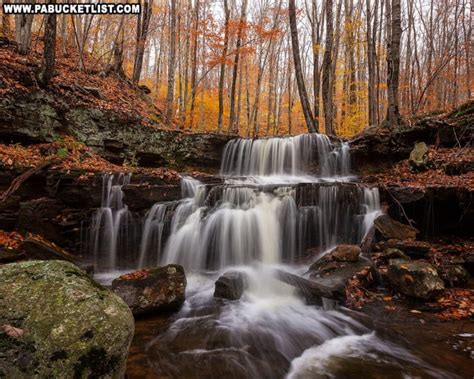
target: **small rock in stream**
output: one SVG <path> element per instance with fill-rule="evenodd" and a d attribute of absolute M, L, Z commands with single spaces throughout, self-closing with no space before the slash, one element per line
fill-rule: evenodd
<path fill-rule="evenodd" d="M 248 282 L 246 274 L 242 272 L 234 271 L 230 271 L 225 273 L 219 277 L 215 284 L 215 288 L 214 297 L 219 298 L 224 298 L 230 300 L 236 300 L 240 299 L 243 293 L 248 286 Z"/>

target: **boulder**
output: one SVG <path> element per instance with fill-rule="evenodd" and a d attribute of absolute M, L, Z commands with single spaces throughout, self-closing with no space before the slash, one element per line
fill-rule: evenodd
<path fill-rule="evenodd" d="M 415 239 L 419 231 L 415 228 L 411 226 L 403 224 L 399 222 L 394 220 L 387 214 L 383 214 L 375 219 L 374 224 L 377 231 L 381 234 L 383 238 L 388 239 L 396 239 L 400 240 L 411 239 Z"/>
<path fill-rule="evenodd" d="M 331 267 L 337 268 L 337 264 L 334 264 L 334 262 L 357 262 L 359 258 L 361 252 L 361 248 L 356 245 L 339 245 L 335 247 L 335 248 L 312 264 L 309 269 L 309 271 L 321 271 L 319 270 L 327 271 Z"/>
<path fill-rule="evenodd" d="M 186 279 L 183 267 L 179 265 L 171 264 L 166 266 L 146 269 L 120 276 L 112 282 L 112 290 L 125 301 L 132 311 L 134 315 L 140 315 L 164 311 L 174 311 L 180 308 L 185 300 Z"/>
<path fill-rule="evenodd" d="M 397 290 L 406 295 L 423 299 L 430 299 L 444 289 L 444 284 L 434 267 L 429 263 L 422 261 L 410 261 L 402 259 L 394 259 L 389 261 L 388 272 L 388 280 Z"/>
<path fill-rule="evenodd" d="M 377 249 L 385 251 L 385 250 L 390 248 L 394 248 L 401 251 L 410 257 L 417 258 L 421 258 L 425 256 L 430 252 L 431 246 L 428 242 L 424 241 L 406 240 L 391 239 L 386 241 L 382 241 L 376 244 Z"/>
<path fill-rule="evenodd" d="M 134 333 L 134 322 L 132 314 L 124 302 L 109 290 L 99 285 L 69 261 L 28 261 L 0 266 L 0 357 L 0 377 L 13 378 L 51 378 L 55 377 L 84 378 L 90 377 L 113 378 L 123 377 L 129 347 Z"/>
<path fill-rule="evenodd" d="M 229 271 L 220 276 L 215 283 L 215 288 L 214 297 L 219 298 L 224 298 L 230 300 L 236 300 L 240 299 L 243 293 L 248 286 L 248 282 L 246 274 L 242 272 L 234 271 Z"/>
<path fill-rule="evenodd" d="M 462 265 L 458 264 L 451 264 L 441 267 L 439 270 L 440 277 L 444 280 L 445 283 L 451 287 L 463 286 L 469 282 L 470 276 L 468 272 Z"/>
<path fill-rule="evenodd" d="M 428 148 L 425 142 L 420 142 L 415 144 L 415 145 L 409 156 L 409 161 L 410 169 L 415 172 L 425 171 L 428 167 L 429 160 L 428 153 Z"/>

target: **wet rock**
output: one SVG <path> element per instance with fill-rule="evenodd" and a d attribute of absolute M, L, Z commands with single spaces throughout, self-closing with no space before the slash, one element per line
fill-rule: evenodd
<path fill-rule="evenodd" d="M 388 271 L 388 278 L 391 285 L 404 294 L 410 296 L 423 299 L 429 299 L 433 297 L 442 290 L 444 289 L 444 283 L 438 275 L 437 270 L 429 263 L 422 261 L 409 261 L 401 259 L 394 259 L 389 262 Z"/>
<path fill-rule="evenodd" d="M 134 331 L 134 322 L 132 314 L 124 302 L 109 290 L 97 284 L 83 272 L 71 263 L 63 261 L 30 261 L 0 266 L 0 323 L 3 327 L 0 331 L 0 377 L 12 378 L 55 377 L 82 378 L 90 377 L 113 378 L 123 377 L 129 347 Z M 6 328 L 16 328 L 16 333 L 5 333 Z"/>
<path fill-rule="evenodd" d="M 385 249 L 381 255 L 381 258 L 386 259 L 384 260 L 388 261 L 392 259 L 402 259 L 407 260 L 411 259 L 401 250 L 396 248 L 391 248 L 389 247 Z"/>
<path fill-rule="evenodd" d="M 334 262 L 357 262 L 359 258 L 361 252 L 361 248 L 356 245 L 338 245 L 332 250 L 312 264 L 309 268 L 309 271 L 321 271 L 319 270 L 328 271 L 332 267 L 336 268 L 339 266 Z"/>
<path fill-rule="evenodd" d="M 317 271 L 310 271 L 310 276 L 311 280 L 328 289 L 328 290 L 342 298 L 347 282 L 354 277 L 361 279 L 364 284 L 368 284 L 374 282 L 376 278 L 376 272 L 374 263 L 369 259 L 361 256 L 356 262 L 338 262 L 334 261 L 329 264 L 336 264 L 328 270 L 329 263 L 323 266 Z"/>
<path fill-rule="evenodd" d="M 429 243 L 424 241 L 406 240 L 402 241 L 395 239 L 390 239 L 390 240 L 378 242 L 376 246 L 381 250 L 384 250 L 388 248 L 394 248 L 399 250 L 403 252 L 410 257 L 415 258 L 421 258 L 425 256 L 430 251 L 431 247 Z"/>
<path fill-rule="evenodd" d="M 444 281 L 447 284 L 451 287 L 463 286 L 469 282 L 470 276 L 466 269 L 462 265 L 454 264 L 446 265 L 438 269 L 440 276 Z"/>
<path fill-rule="evenodd" d="M 388 239 L 396 239 L 400 240 L 411 239 L 415 239 L 418 232 L 418 230 L 412 226 L 406 225 L 394 220 L 388 215 L 384 214 L 376 218 L 374 222 L 374 225 L 377 231 L 381 234 L 383 238 Z"/>
<path fill-rule="evenodd" d="M 140 315 L 165 311 L 174 311 L 180 308 L 184 302 L 185 298 L 186 279 L 183 267 L 179 265 L 171 264 L 166 266 L 146 269 L 121 276 L 112 282 L 112 290 L 125 301 L 132 311 L 134 315 Z"/>
<path fill-rule="evenodd" d="M 245 290 L 248 286 L 248 280 L 246 274 L 242 272 L 235 271 L 231 271 L 225 273 L 219 277 L 215 284 L 215 288 L 214 297 L 219 298 L 223 298 L 231 300 L 239 300 Z"/>
<path fill-rule="evenodd" d="M 415 172 L 425 171 L 428 167 L 429 160 L 428 153 L 428 148 L 425 142 L 416 143 L 413 149 L 410 154 L 409 161 L 410 169 Z"/>

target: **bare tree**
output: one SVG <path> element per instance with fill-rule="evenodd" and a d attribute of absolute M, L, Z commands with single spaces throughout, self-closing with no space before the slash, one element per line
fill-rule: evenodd
<path fill-rule="evenodd" d="M 38 81 L 41 86 L 46 87 L 49 85 L 54 73 L 55 68 L 56 50 L 56 14 L 48 14 L 46 17 L 45 31 L 44 36 L 44 46 L 43 61 L 42 65 L 38 74 Z M 49 0 L 49 3 L 54 4 L 56 0 Z"/>
<path fill-rule="evenodd" d="M 334 121 L 333 108 L 333 88 L 332 67 L 333 41 L 334 43 L 333 26 L 333 0 L 326 0 L 326 41 L 324 54 L 322 68 L 322 91 L 324 114 L 325 126 L 326 134 L 334 135 L 333 123 Z"/>
<path fill-rule="evenodd" d="M 222 132 L 222 126 L 224 106 L 224 89 L 225 71 L 227 55 L 229 40 L 229 29 L 230 9 L 228 5 L 228 1 L 224 0 L 223 4 L 224 4 L 225 23 L 224 24 L 224 38 L 221 61 L 220 68 L 219 82 L 218 97 L 219 106 L 218 115 L 218 132 Z"/>
<path fill-rule="evenodd" d="M 314 119 L 311 109 L 305 84 L 302 70 L 301 57 L 300 58 L 299 44 L 296 15 L 296 9 L 295 0 L 289 0 L 289 20 L 291 37 L 293 56 L 294 66 L 298 90 L 305 120 L 308 130 L 311 133 L 318 132 L 318 127 Z"/>
<path fill-rule="evenodd" d="M 168 75 L 167 94 L 166 99 L 165 120 L 166 124 L 170 126 L 172 123 L 174 111 L 173 110 L 174 99 L 175 73 L 176 51 L 177 26 L 176 25 L 177 14 L 176 5 L 176 0 L 170 0 L 170 37 L 169 48 L 168 71 Z"/>
<path fill-rule="evenodd" d="M 386 0 L 386 17 L 387 23 L 386 27 L 387 49 L 387 94 L 388 104 L 386 120 L 389 126 L 393 127 L 399 124 L 400 120 L 398 92 L 399 88 L 400 64 L 400 44 L 402 31 L 401 26 L 401 7 L 400 0 Z"/>
<path fill-rule="evenodd" d="M 134 64 L 133 73 L 132 79 L 133 83 L 138 84 L 141 74 L 143 64 L 143 60 L 145 47 L 152 11 L 153 0 L 144 0 L 144 4 L 142 13 L 137 16 L 137 25 L 136 48 Z"/>

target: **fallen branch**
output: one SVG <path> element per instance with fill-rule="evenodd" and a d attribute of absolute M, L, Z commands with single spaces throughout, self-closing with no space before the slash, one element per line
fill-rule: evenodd
<path fill-rule="evenodd" d="M 0 195 L 0 203 L 3 202 L 10 196 L 17 191 L 24 181 L 26 181 L 28 178 L 54 163 L 53 160 L 46 160 L 41 162 L 36 166 L 23 173 L 15 178 L 10 185 L 9 188 Z"/>

